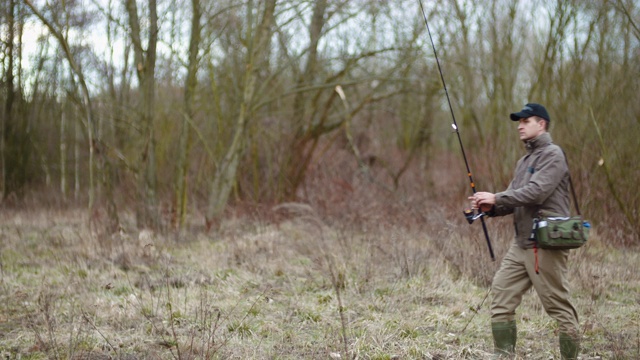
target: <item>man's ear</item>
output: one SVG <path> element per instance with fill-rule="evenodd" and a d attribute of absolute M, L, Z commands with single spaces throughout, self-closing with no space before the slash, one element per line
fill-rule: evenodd
<path fill-rule="evenodd" d="M 545 131 L 549 130 L 548 129 L 548 122 L 544 119 L 536 116 L 535 118 L 537 123 L 542 126 Z"/>
<path fill-rule="evenodd" d="M 542 120 L 542 121 L 544 124 L 544 130 L 547 131 L 549 130 L 549 121 L 545 120 Z"/>

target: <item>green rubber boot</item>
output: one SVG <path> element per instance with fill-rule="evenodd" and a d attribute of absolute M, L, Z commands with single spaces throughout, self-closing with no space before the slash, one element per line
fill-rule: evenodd
<path fill-rule="evenodd" d="M 576 360 L 578 355 L 580 346 L 578 338 L 564 333 L 559 333 L 559 339 L 561 359 L 566 360 Z"/>
<path fill-rule="evenodd" d="M 497 358 L 512 358 L 515 354 L 515 348 L 517 337 L 516 321 L 510 321 L 508 322 L 500 322 L 492 323 L 492 332 L 494 340 L 494 353 Z"/>

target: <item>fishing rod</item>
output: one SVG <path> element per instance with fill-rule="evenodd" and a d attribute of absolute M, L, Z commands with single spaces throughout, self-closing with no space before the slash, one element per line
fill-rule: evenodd
<path fill-rule="evenodd" d="M 430 30 L 426 14 L 423 5 L 422 0 L 418 0 L 422 13 L 432 47 L 439 72 L 453 121 L 452 126 L 457 136 L 461 150 L 473 194 L 476 193 L 475 185 L 467 158 L 464 149 L 461 137 L 457 124 L 451 102 L 446 85 L 434 42 Z M 480 219 L 482 224 L 483 229 L 490 255 L 492 260 L 495 261 L 495 257 L 484 218 L 486 214 L 478 209 L 477 213 L 470 209 L 464 210 L 464 214 L 469 224 L 472 224 L 474 220 Z"/>

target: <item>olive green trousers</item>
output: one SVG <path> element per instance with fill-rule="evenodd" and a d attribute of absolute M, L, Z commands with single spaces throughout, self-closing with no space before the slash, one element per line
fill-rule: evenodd
<path fill-rule="evenodd" d="M 504 323 L 514 321 L 517 307 L 519 306 L 526 291 L 533 287 L 538 295 L 547 314 L 557 321 L 559 332 L 577 338 L 579 326 L 577 313 L 570 301 L 570 296 L 567 278 L 569 250 L 551 250 L 537 249 L 538 273 L 536 273 L 536 257 L 534 249 L 522 249 L 514 243 L 510 248 L 502 261 L 500 268 L 493 278 L 492 288 L 491 319 L 492 323 Z"/>

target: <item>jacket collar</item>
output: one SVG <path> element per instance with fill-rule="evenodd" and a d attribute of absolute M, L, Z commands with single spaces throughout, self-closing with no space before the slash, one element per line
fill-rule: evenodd
<path fill-rule="evenodd" d="M 544 132 L 538 136 L 525 142 L 525 146 L 528 153 L 532 153 L 535 150 L 551 143 L 552 141 L 551 135 L 547 132 Z"/>

